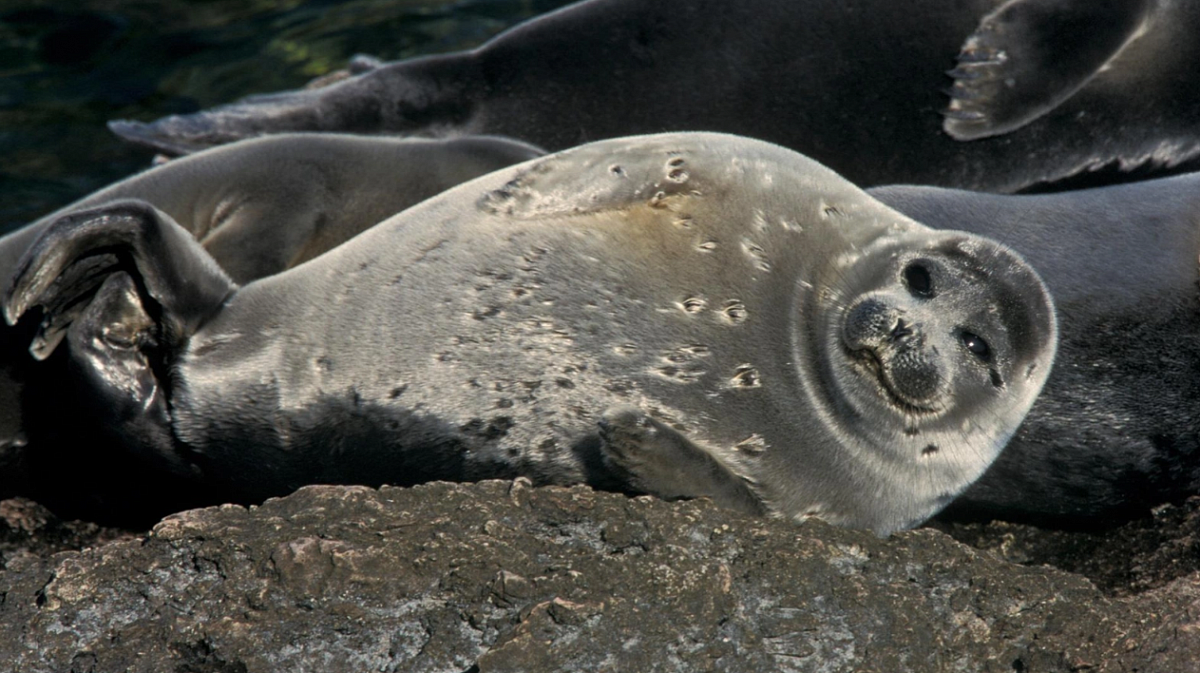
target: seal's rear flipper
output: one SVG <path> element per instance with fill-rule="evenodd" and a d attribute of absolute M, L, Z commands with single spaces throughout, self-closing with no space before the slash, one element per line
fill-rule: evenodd
<path fill-rule="evenodd" d="M 418 135 L 434 122 L 442 130 L 465 122 L 473 109 L 475 98 L 483 89 L 469 52 L 383 63 L 370 59 L 357 59 L 351 63 L 348 77 L 316 82 L 314 88 L 251 96 L 231 104 L 191 114 L 170 116 L 148 123 L 124 120 L 109 121 L 110 130 L 125 140 L 175 156 L 251 137 L 293 131 L 327 131 Z"/>
<path fill-rule="evenodd" d="M 68 213 L 51 222 L 23 256 L 4 299 L 5 320 L 12 326 L 33 306 L 43 306 L 42 331 L 30 350 L 37 359 L 44 359 L 56 348 L 66 330 L 89 305 L 98 288 L 114 273 L 125 272 L 131 276 L 150 315 L 155 317 L 157 340 L 165 349 L 177 347 L 230 296 L 236 286 L 189 232 L 145 201 L 120 200 L 95 208 Z"/>
<path fill-rule="evenodd" d="M 290 131 L 323 130 L 318 113 L 329 92 L 354 80 L 348 80 L 325 88 L 252 96 L 231 104 L 187 115 L 171 115 L 149 123 L 125 120 L 113 120 L 108 123 L 109 130 L 124 140 L 173 156 L 182 155 L 247 138 L 273 133 Z"/>
<path fill-rule="evenodd" d="M 966 40 L 959 55 L 957 67 L 948 73 L 954 78 L 943 127 L 956 140 L 972 140 L 1006 133 L 1033 121 L 1067 99 L 1091 79 L 1141 31 L 1156 0 L 1010 0 L 984 18 L 975 32 Z"/>
<path fill-rule="evenodd" d="M 708 497 L 721 506 L 759 516 L 767 514 L 767 508 L 746 479 L 735 474 L 706 451 L 678 432 L 634 407 L 618 407 L 605 411 L 599 423 L 602 455 L 605 462 L 622 474 L 633 489 L 669 500 L 683 498 Z"/>
<path fill-rule="evenodd" d="M 194 464 L 181 457 L 173 439 L 168 398 L 170 362 L 186 339 L 223 304 L 236 287 L 187 231 L 145 202 L 128 200 L 64 215 L 50 223 L 24 255 L 3 301 L 7 323 L 14 324 L 34 306 L 42 306 L 42 325 L 30 349 L 36 360 L 48 357 L 66 339 L 71 368 L 80 377 L 70 385 L 77 386 L 99 429 L 114 436 L 119 444 L 166 470 L 182 476 L 191 476 Z"/>

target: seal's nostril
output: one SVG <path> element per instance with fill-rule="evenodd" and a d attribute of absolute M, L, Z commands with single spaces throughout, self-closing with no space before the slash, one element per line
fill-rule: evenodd
<path fill-rule="evenodd" d="M 898 318 L 895 325 L 890 332 L 889 338 L 894 341 L 913 335 L 913 331 L 910 325 L 905 322 L 903 318 Z"/>

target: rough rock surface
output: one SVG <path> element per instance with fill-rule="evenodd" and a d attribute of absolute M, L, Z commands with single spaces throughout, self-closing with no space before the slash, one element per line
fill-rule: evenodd
<path fill-rule="evenodd" d="M 29 502 L 0 502 L 0 634 L 0 671 L 157 671 L 229 673 L 267 671 L 889 671 L 1193 671 L 1200 656 L 1200 578 L 1196 571 L 1196 505 L 1165 509 L 1155 518 L 1094 539 L 1007 525 L 945 527 L 951 534 L 995 551 L 975 549 L 938 530 L 924 529 L 881 539 L 864 532 L 745 518 L 702 501 L 669 503 L 573 488 L 531 488 L 521 481 L 426 485 L 410 489 L 314 486 L 250 509 L 232 506 L 182 512 L 142 536 L 54 520 Z M 1058 559 L 1096 580 L 1051 567 L 1013 563 L 1003 557 L 1034 563 Z M 59 551 L 73 541 L 82 549 Z"/>

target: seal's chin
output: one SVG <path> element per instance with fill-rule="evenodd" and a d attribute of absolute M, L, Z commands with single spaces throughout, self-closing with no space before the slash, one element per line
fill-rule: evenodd
<path fill-rule="evenodd" d="M 868 386 L 872 387 L 880 399 L 903 416 L 936 414 L 944 410 L 936 404 L 936 400 L 917 400 L 905 395 L 892 379 L 876 353 L 869 348 L 853 350 L 845 347 L 844 351 L 852 369 L 858 373 L 861 380 Z"/>

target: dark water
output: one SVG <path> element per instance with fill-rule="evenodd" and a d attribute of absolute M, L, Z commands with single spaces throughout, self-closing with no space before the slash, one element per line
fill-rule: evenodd
<path fill-rule="evenodd" d="M 353 54 L 366 53 L 388 60 L 473 47 L 514 23 L 565 4 L 566 0 L 251 0 L 0 0 L 0 232 L 8 231 L 96 189 L 146 167 L 152 154 L 118 141 L 104 126 L 113 118 L 149 120 L 168 114 L 191 112 L 256 93 L 295 88 L 313 78 L 341 68 Z"/>

